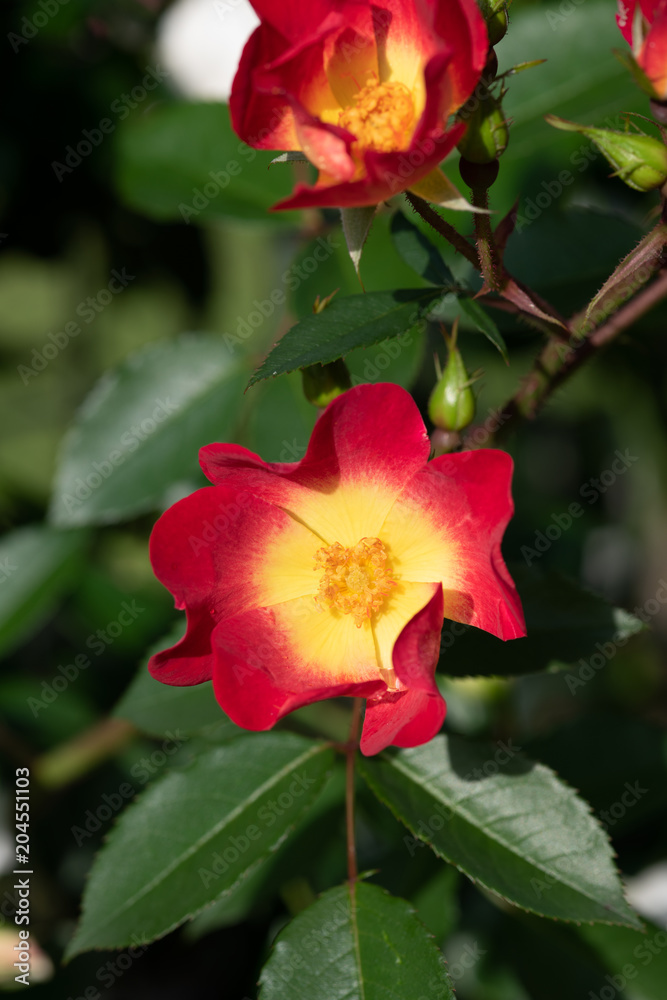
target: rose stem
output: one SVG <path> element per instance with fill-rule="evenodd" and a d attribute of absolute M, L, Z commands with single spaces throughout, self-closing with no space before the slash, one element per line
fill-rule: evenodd
<path fill-rule="evenodd" d="M 558 386 L 567 380 L 588 360 L 598 354 L 600 350 L 667 296 L 667 271 L 660 271 L 657 279 L 614 315 L 582 339 L 571 339 L 572 346 L 568 351 L 567 343 L 560 338 L 553 337 L 547 341 L 531 372 L 522 380 L 522 384 L 514 396 L 500 410 L 507 417 L 501 429 L 486 446 L 495 446 L 515 430 L 518 423 L 525 419 L 532 419 Z"/>
<path fill-rule="evenodd" d="M 495 291 L 500 291 L 503 287 L 503 270 L 491 223 L 490 217 L 487 213 L 489 205 L 487 188 L 481 187 L 472 187 L 472 200 L 475 207 L 484 210 L 474 214 L 474 222 L 478 252 L 482 267 L 482 274 L 489 288 Z"/>
<path fill-rule="evenodd" d="M 354 698 L 349 736 L 346 748 L 346 820 L 348 880 L 353 888 L 358 874 L 357 867 L 355 837 L 354 814 L 355 772 L 355 760 L 358 743 L 358 738 L 361 716 L 362 698 Z"/>
<path fill-rule="evenodd" d="M 405 191 L 405 197 L 415 212 L 437 232 L 442 236 L 479 271 L 480 263 L 474 247 L 449 223 L 423 199 L 411 192 Z"/>

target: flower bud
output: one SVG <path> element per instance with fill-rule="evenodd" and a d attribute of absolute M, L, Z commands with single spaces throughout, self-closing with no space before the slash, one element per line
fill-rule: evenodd
<path fill-rule="evenodd" d="M 327 364 L 315 364 L 302 369 L 302 381 L 304 394 L 309 402 L 318 407 L 325 408 L 331 401 L 351 387 L 351 382 L 349 372 L 344 361 L 341 359 Z"/>
<path fill-rule="evenodd" d="M 509 138 L 508 124 L 505 119 L 500 100 L 487 93 L 484 99 L 479 101 L 476 108 L 467 116 L 463 113 L 458 117 L 467 122 L 467 129 L 457 148 L 463 157 L 471 163 L 486 164 L 495 161 L 505 151 Z"/>
<path fill-rule="evenodd" d="M 446 366 L 429 399 L 428 413 L 433 425 L 445 431 L 460 431 L 470 424 L 475 414 L 475 399 L 471 386 L 471 380 L 467 372 L 461 355 L 453 337 L 449 347 L 449 354 Z"/>
<path fill-rule="evenodd" d="M 663 186 L 667 180 L 667 148 L 661 141 L 643 133 L 620 132 L 611 130 L 580 125 L 549 114 L 546 119 L 549 124 L 562 130 L 579 132 L 587 136 L 603 154 L 615 170 L 616 174 L 631 188 L 646 192 Z"/>
<path fill-rule="evenodd" d="M 492 47 L 502 40 L 506 33 L 508 25 L 508 16 L 507 5 L 505 0 L 493 2 L 493 0 L 478 0 L 478 5 L 486 22 L 489 41 L 489 45 Z"/>

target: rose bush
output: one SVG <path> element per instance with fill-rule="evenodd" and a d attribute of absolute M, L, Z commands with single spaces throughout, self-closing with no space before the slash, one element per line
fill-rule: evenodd
<path fill-rule="evenodd" d="M 201 466 L 212 483 L 169 508 L 156 523 L 150 544 L 154 572 L 187 613 L 188 631 L 180 643 L 150 659 L 151 675 L 167 684 L 192 685 L 212 678 L 218 703 L 238 725 L 254 730 L 268 729 L 286 713 L 311 702 L 334 696 L 363 696 L 368 700 L 360 749 L 370 755 L 390 745 L 413 746 L 428 741 L 441 727 L 446 709 L 434 679 L 443 617 L 474 625 L 506 640 L 526 634 L 521 606 L 500 552 L 501 537 L 513 510 L 510 492 L 512 461 L 504 451 L 484 450 L 441 456 L 428 463 L 430 447 L 424 424 L 409 393 L 393 384 L 359 385 L 333 401 L 318 420 L 302 462 L 273 465 L 235 444 L 212 444 L 200 451 Z"/>
<path fill-rule="evenodd" d="M 252 0 L 261 21 L 245 47 L 229 100 L 232 123 L 239 136 L 254 148 L 301 151 L 320 172 L 315 186 L 298 185 L 292 196 L 276 205 L 277 209 L 322 206 L 354 207 L 375 204 L 407 188 L 428 198 L 443 185 L 437 164 L 454 148 L 466 128 L 462 122 L 447 128 L 448 118 L 472 95 L 486 61 L 488 45 L 486 26 L 474 0 L 381 0 L 375 5 L 366 0 Z"/>

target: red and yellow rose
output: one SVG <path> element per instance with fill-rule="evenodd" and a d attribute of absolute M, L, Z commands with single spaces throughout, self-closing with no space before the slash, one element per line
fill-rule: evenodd
<path fill-rule="evenodd" d="M 320 172 L 315 186 L 301 185 L 276 208 L 319 206 L 357 207 L 376 204 L 407 188 L 435 200 L 443 182 L 437 165 L 461 139 L 466 125 L 459 123 L 448 128 L 448 119 L 472 94 L 486 61 L 488 46 L 486 25 L 473 0 L 305 0 L 251 0 L 261 22 L 244 49 L 230 99 L 231 122 L 241 138 L 254 148 L 302 152 Z"/>
<path fill-rule="evenodd" d="M 645 77 L 645 87 L 654 98 L 661 101 L 667 100 L 667 0 L 618 0 L 617 23 L 625 39 L 632 47 L 634 59 Z"/>
<path fill-rule="evenodd" d="M 357 386 L 333 401 L 318 420 L 302 462 L 272 465 L 236 444 L 213 444 L 200 451 L 201 466 L 212 483 L 171 507 L 157 522 L 150 542 L 154 570 L 187 615 L 187 634 L 176 646 L 152 657 L 151 674 L 167 684 L 190 685 L 211 679 L 220 705 L 239 726 L 262 731 L 295 708 L 333 696 L 360 696 L 367 699 L 361 750 L 370 755 L 389 745 L 412 746 L 428 741 L 442 725 L 446 709 L 434 678 L 444 617 L 476 626 L 507 640 L 526 634 L 521 605 L 499 549 L 504 529 L 513 511 L 510 493 L 511 459 L 504 451 L 484 450 L 442 456 L 428 462 L 430 447 L 424 424 L 409 393 L 394 385 Z"/>

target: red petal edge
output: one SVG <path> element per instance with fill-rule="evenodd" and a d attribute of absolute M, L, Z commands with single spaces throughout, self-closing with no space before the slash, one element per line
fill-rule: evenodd
<path fill-rule="evenodd" d="M 395 643 L 393 653 L 393 665 L 399 680 L 409 686 L 407 690 L 388 693 L 368 699 L 360 746 L 361 752 L 368 757 L 390 746 L 409 747 L 428 743 L 439 730 L 445 718 L 446 707 L 435 682 L 435 670 L 438 660 L 443 619 L 443 594 L 441 585 L 436 585 L 436 591 L 428 604 L 408 622 Z"/>
<path fill-rule="evenodd" d="M 288 504 L 294 487 L 328 490 L 341 481 L 374 481 L 380 479 L 398 495 L 414 475 L 426 465 L 430 449 L 429 439 L 418 408 L 408 391 L 392 383 L 379 383 L 375 385 L 359 385 L 347 391 L 330 403 L 316 423 L 304 458 L 298 463 L 266 463 L 257 455 L 236 445 L 213 444 L 200 449 L 200 463 L 206 477 L 216 485 L 234 485 L 275 504 Z"/>
<path fill-rule="evenodd" d="M 302 706 L 333 697 L 366 697 L 385 687 L 382 680 L 358 683 L 345 683 L 314 687 L 308 685 L 308 664 L 295 664 L 292 648 L 276 627 L 275 616 L 270 608 L 259 608 L 220 623 L 212 637 L 215 659 L 213 678 L 216 697 L 222 708 L 237 725 L 253 731 L 269 729 L 283 716 Z"/>

